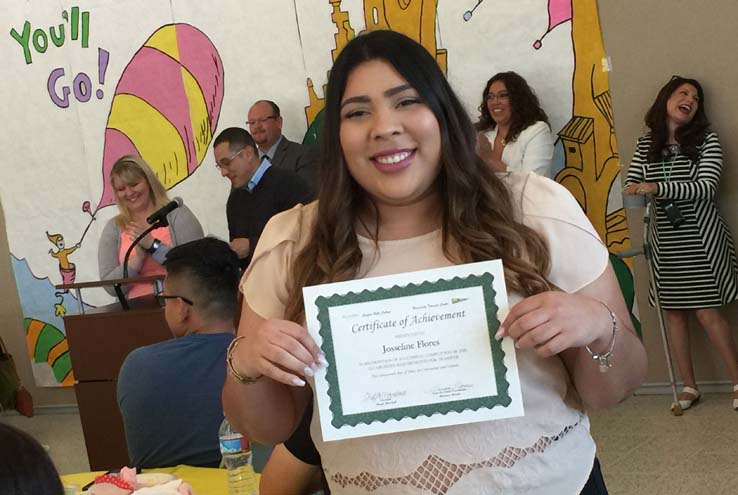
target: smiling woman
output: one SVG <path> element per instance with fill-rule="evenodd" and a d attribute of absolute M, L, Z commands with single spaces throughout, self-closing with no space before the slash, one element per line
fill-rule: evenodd
<path fill-rule="evenodd" d="M 231 424 L 260 442 L 283 443 L 296 429 L 311 400 L 311 387 L 305 386 L 327 359 L 306 330 L 302 288 L 324 283 L 365 278 L 501 258 L 511 309 L 497 336 L 514 340 L 526 415 L 521 417 L 325 442 L 315 413 L 311 430 L 331 491 L 344 494 L 393 493 L 481 494 L 508 490 L 518 493 L 604 493 L 584 406 L 601 407 L 617 404 L 639 385 L 646 368 L 645 352 L 633 329 L 605 248 L 574 198 L 562 186 L 534 174 L 511 173 L 500 179 L 476 154 L 474 127 L 435 60 L 421 45 L 400 33 L 375 30 L 355 38 L 341 51 L 329 75 L 321 141 L 322 163 L 319 201 L 276 215 L 266 227 L 241 284 L 245 300 L 237 337 L 245 342 L 230 352 L 233 376 L 226 380 L 223 393 L 224 409 Z M 438 346 L 440 341 L 416 339 L 386 344 L 385 353 Z M 454 313 L 429 314 L 427 318 L 444 317 L 449 339 L 464 329 L 454 322 Z M 592 357 L 594 352 L 607 353 L 618 358 L 603 373 Z"/>
<path fill-rule="evenodd" d="M 422 208 L 438 201 L 438 190 L 434 184 L 441 168 L 440 156 L 441 150 L 439 125 L 433 113 L 414 88 L 409 85 L 390 64 L 381 60 L 374 60 L 357 67 L 348 79 L 341 107 L 340 139 L 348 170 L 351 175 L 371 199 L 381 216 L 386 206 L 410 206 Z M 381 85 L 376 84 L 377 78 L 385 82 Z"/>
<path fill-rule="evenodd" d="M 738 352 L 728 323 L 718 308 L 738 298 L 738 263 L 731 234 L 717 207 L 715 200 L 722 168 L 722 150 L 717 134 L 711 131 L 705 109 L 703 88 L 697 80 L 674 76 L 661 89 L 644 119 L 650 131 L 639 139 L 623 190 L 625 194 L 652 195 L 655 199 L 656 221 L 650 224 L 649 243 L 653 248 L 653 264 L 658 287 L 649 286 L 649 302 L 653 305 L 657 296 L 664 311 L 677 366 L 684 384 L 679 400 L 681 409 L 687 409 L 700 398 L 693 369 L 689 346 L 689 314 L 693 313 L 716 347 L 733 382 L 734 390 L 731 406 L 738 411 Z"/>
<path fill-rule="evenodd" d="M 150 167 L 141 157 L 129 155 L 118 159 L 110 171 L 110 181 L 120 213 L 106 224 L 103 230 L 98 250 L 98 259 L 101 280 L 123 278 L 123 262 L 126 252 L 134 240 L 149 227 L 147 216 L 167 204 L 170 200 L 164 187 Z M 128 272 L 130 276 L 164 275 L 165 271 L 162 265 L 167 253 L 173 246 L 203 237 L 202 227 L 190 210 L 186 206 L 182 205 L 167 215 L 169 226 L 156 229 L 142 238 L 131 255 Z M 153 293 L 152 284 L 130 284 L 123 287 L 129 298 Z M 115 295 L 113 287 L 104 287 L 109 294 Z"/>
<path fill-rule="evenodd" d="M 488 81 L 482 95 L 482 101 L 479 107 L 480 117 L 477 127 L 480 132 L 478 136 L 479 153 L 483 160 L 496 172 L 516 171 L 521 172 L 531 171 L 546 177 L 551 177 L 551 162 L 553 155 L 553 140 L 546 113 L 541 107 L 538 98 L 523 77 L 513 71 L 497 73 Z"/>

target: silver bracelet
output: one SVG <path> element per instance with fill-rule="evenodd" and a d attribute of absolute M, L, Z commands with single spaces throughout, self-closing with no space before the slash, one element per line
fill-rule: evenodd
<path fill-rule="evenodd" d="M 612 320 L 612 335 L 609 349 L 604 353 L 593 352 L 587 344 L 585 347 L 586 351 L 588 352 L 591 358 L 599 364 L 599 371 L 602 373 L 606 373 L 612 366 L 610 359 L 613 355 L 613 351 L 615 344 L 615 338 L 617 330 L 617 322 L 616 315 L 606 303 L 602 301 L 598 301 L 606 308 L 609 313 Z"/>

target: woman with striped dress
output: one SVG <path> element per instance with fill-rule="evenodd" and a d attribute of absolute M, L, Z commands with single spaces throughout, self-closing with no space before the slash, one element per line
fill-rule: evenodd
<path fill-rule="evenodd" d="M 679 400 L 682 409 L 687 409 L 701 397 L 695 379 L 689 344 L 688 321 L 692 311 L 717 350 L 726 367 L 734 385 L 732 407 L 738 411 L 738 354 L 729 324 L 718 308 L 738 298 L 738 267 L 732 237 L 714 202 L 719 182 L 722 163 L 722 151 L 717 135 L 709 129 L 709 123 L 705 113 L 703 89 L 698 81 L 674 76 L 661 90 L 644 119 L 650 131 L 639 139 L 625 183 L 624 194 L 654 195 L 656 207 L 656 221 L 649 232 L 649 242 L 652 246 L 655 277 L 649 290 L 649 299 L 652 305 L 657 294 L 663 309 L 676 363 L 684 385 Z M 654 282 L 659 290 L 654 291 Z"/>

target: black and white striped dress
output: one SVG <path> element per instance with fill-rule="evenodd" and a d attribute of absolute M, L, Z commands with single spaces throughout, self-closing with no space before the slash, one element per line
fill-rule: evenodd
<path fill-rule="evenodd" d="M 655 182 L 658 186 L 657 198 L 672 199 L 679 209 L 685 222 L 678 227 L 674 227 L 669 220 L 661 204 L 657 201 L 655 226 L 650 229 L 649 240 L 653 249 L 655 276 L 663 309 L 691 309 L 721 306 L 738 298 L 738 266 L 732 237 L 714 201 L 720 178 L 722 163 L 722 151 L 717 135 L 711 132 L 706 135 L 703 143 L 699 148 L 699 162 L 694 163 L 684 155 L 678 154 L 657 163 L 648 163 L 648 152 L 651 141 L 650 133 L 640 138 L 625 183 Z M 653 281 L 649 291 L 649 301 L 653 305 Z"/>

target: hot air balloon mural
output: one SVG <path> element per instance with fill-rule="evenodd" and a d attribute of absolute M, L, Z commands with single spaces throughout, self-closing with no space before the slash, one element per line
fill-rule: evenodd
<path fill-rule="evenodd" d="M 140 155 L 149 163 L 167 190 L 193 174 L 204 158 L 217 124 L 223 99 L 224 72 L 220 56 L 210 39 L 203 32 L 188 24 L 178 23 L 163 26 L 156 30 L 135 54 L 124 70 L 116 88 L 107 122 L 103 155 L 103 193 L 96 209 L 113 204 L 113 192 L 107 179 L 114 162 L 124 154 Z"/>

